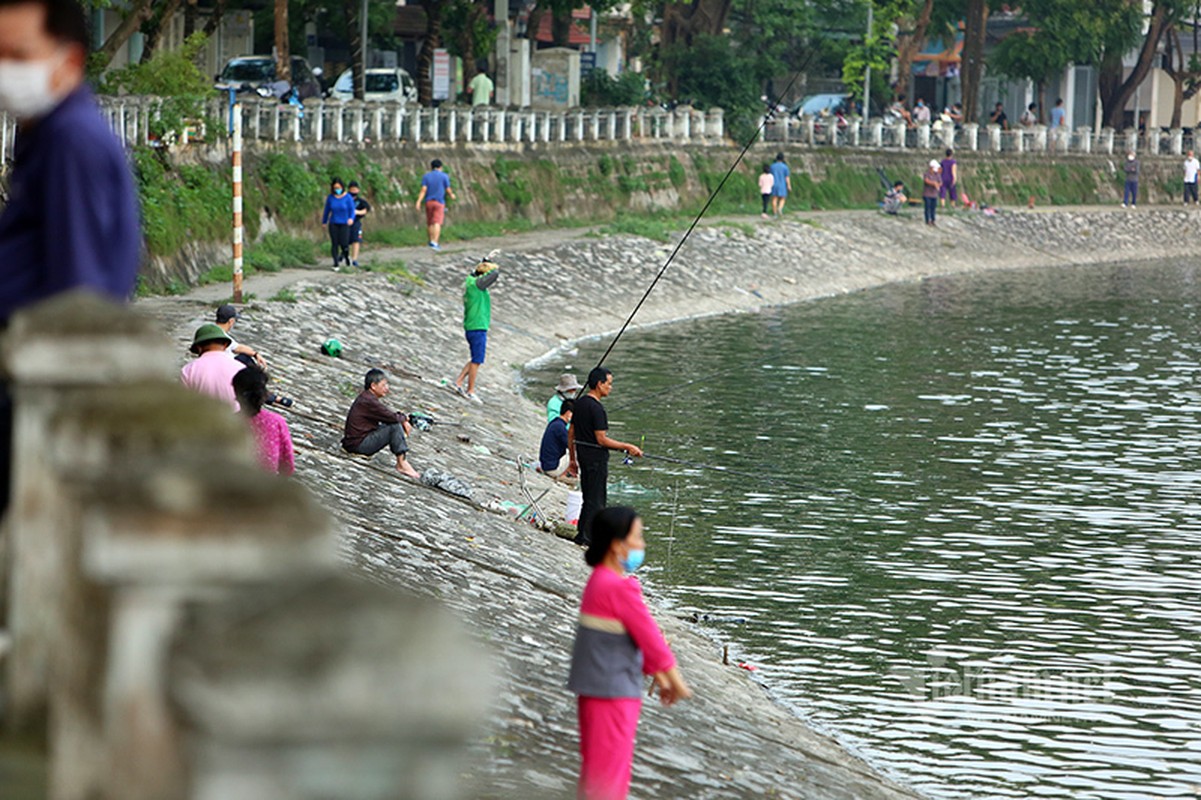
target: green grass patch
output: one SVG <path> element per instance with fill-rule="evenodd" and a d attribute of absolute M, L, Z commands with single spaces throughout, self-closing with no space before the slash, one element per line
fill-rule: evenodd
<path fill-rule="evenodd" d="M 315 264 L 317 260 L 316 248 L 310 240 L 274 232 L 266 235 L 259 241 L 249 246 L 244 261 L 244 268 L 251 272 L 278 272 L 282 269 Z"/>
<path fill-rule="evenodd" d="M 288 288 L 282 288 L 272 297 L 268 299 L 274 302 L 297 303 L 297 297 L 294 291 Z"/>
<path fill-rule="evenodd" d="M 598 235 L 629 235 L 638 236 L 662 242 L 670 242 L 673 235 L 681 231 L 688 224 L 684 217 L 673 214 L 637 214 L 621 213 L 612 222 L 598 229 Z"/>

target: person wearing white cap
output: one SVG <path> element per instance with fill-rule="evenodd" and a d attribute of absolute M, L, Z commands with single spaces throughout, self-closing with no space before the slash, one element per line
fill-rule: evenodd
<path fill-rule="evenodd" d="M 923 198 L 926 224 L 930 226 L 936 226 L 935 217 L 938 203 L 939 189 L 942 185 L 941 166 L 938 160 L 931 160 L 923 177 Z"/>
<path fill-rule="evenodd" d="M 574 398 L 582 387 L 574 374 L 564 373 L 560 377 L 558 386 L 546 405 L 547 411 L 547 421 L 549 422 L 560 416 L 563 400 Z"/>

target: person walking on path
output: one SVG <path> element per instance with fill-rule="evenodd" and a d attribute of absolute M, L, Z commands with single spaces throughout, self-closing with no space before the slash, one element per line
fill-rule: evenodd
<path fill-rule="evenodd" d="M 664 707 L 692 696 L 668 644 L 646 606 L 639 581 L 632 575 L 644 561 L 645 547 L 642 521 L 633 508 L 618 506 L 602 510 L 595 519 L 593 539 L 584 557 L 592 572 L 583 590 L 567 688 L 577 695 L 581 764 L 577 793 L 577 800 L 624 800 L 628 795 L 644 675 L 652 677 Z"/>
<path fill-rule="evenodd" d="M 431 170 L 423 176 L 419 193 L 415 206 L 419 210 L 425 209 L 428 236 L 430 249 L 441 251 L 440 240 L 441 229 L 445 219 L 446 198 L 455 199 L 449 176 L 442 170 L 443 164 L 438 158 L 431 162 Z"/>
<path fill-rule="evenodd" d="M 396 458 L 396 469 L 408 477 L 415 479 L 421 477 L 407 460 L 408 445 L 406 437 L 412 430 L 406 415 L 388 409 L 380 400 L 391 392 L 386 374 L 381 369 L 372 368 L 365 374 L 363 391 L 356 397 L 349 410 L 345 424 L 342 446 L 347 452 L 371 456 L 388 446 Z"/>
<path fill-rule="evenodd" d="M 939 202 L 944 208 L 949 197 L 952 208 L 959 199 L 957 163 L 951 148 L 945 150 L 945 156 L 939 164 L 941 184 L 938 189 Z"/>
<path fill-rule="evenodd" d="M 322 217 L 322 224 L 328 226 L 331 243 L 331 254 L 334 270 L 344 261 L 348 267 L 350 263 L 350 227 L 355 218 L 355 204 L 352 198 L 346 194 L 344 185 L 340 178 L 335 177 L 331 181 L 330 193 L 326 199 Z"/>
<path fill-rule="evenodd" d="M 215 323 L 207 323 L 196 329 L 190 351 L 199 357 L 184 366 L 181 372 L 181 382 L 190 389 L 213 397 L 229 404 L 232 410 L 237 411 L 239 407 L 232 384 L 233 377 L 244 368 L 244 364 L 230 356 L 226 351 L 232 339 Z"/>
<path fill-rule="evenodd" d="M 463 304 L 464 308 L 463 325 L 470 352 L 469 358 L 454 382 L 455 390 L 472 401 L 481 402 L 474 390 L 479 369 L 485 361 L 488 332 L 491 320 L 491 298 L 488 290 L 499 276 L 499 265 L 484 259 L 464 281 Z M 466 379 L 466 387 L 462 386 Z"/>
<path fill-rule="evenodd" d="M 363 227 L 364 217 L 372 211 L 371 205 L 361 193 L 359 184 L 355 181 L 351 181 L 346 188 L 355 205 L 355 215 L 350 230 L 350 262 L 351 266 L 357 267 L 360 250 L 363 239 Z"/>
<path fill-rule="evenodd" d="M 936 226 L 936 211 L 938 206 L 939 194 L 944 185 L 941 175 L 942 168 L 939 162 L 935 160 L 931 160 L 923 177 L 923 198 L 925 223 L 929 226 Z"/>
<path fill-rule="evenodd" d="M 1191 200 L 1194 205 L 1198 204 L 1198 174 L 1201 169 L 1201 164 L 1195 156 L 1194 151 L 1189 150 L 1183 165 L 1184 204 L 1187 206 Z"/>
<path fill-rule="evenodd" d="M 761 197 L 762 205 L 761 218 L 767 220 L 774 182 L 770 164 L 764 162 L 762 171 L 758 178 L 758 185 Z"/>
<path fill-rule="evenodd" d="M 1124 165 L 1125 178 L 1122 207 L 1136 208 L 1137 203 L 1140 163 L 1132 150 L 1127 155 L 1127 159 Z"/>
<path fill-rule="evenodd" d="M 77 0 L 9 0 L 0 4 L 0 61 L 6 78 L 0 85 L 0 113 L 16 121 L 5 204 L 0 217 L 0 332 L 16 312 L 66 290 L 83 287 L 118 301 L 127 300 L 134 290 L 141 259 L 142 237 L 135 184 L 124 149 L 101 113 L 84 77 L 91 44 L 86 13 Z M 11 466 L 12 408 L 7 377 L 0 376 L 0 519 L 7 509 Z"/>
<path fill-rule="evenodd" d="M 481 70 L 476 75 L 469 84 L 469 92 L 471 95 L 471 103 L 472 107 L 486 106 L 491 105 L 494 91 L 494 84 L 485 71 Z"/>
<path fill-rule="evenodd" d="M 583 388 L 574 374 L 565 373 L 560 376 L 559 382 L 554 392 L 547 402 L 546 406 L 548 423 L 559 416 L 562 404 L 569 399 L 574 399 L 579 390 Z"/>
<path fill-rule="evenodd" d="M 579 529 L 574 541 L 585 546 L 589 545 L 592 519 L 607 504 L 607 485 L 609 450 L 622 450 L 635 458 L 644 455 L 638 446 L 613 439 L 607 435 L 609 425 L 606 412 L 601 401 L 612 392 L 613 374 L 607 367 L 599 366 L 590 371 L 587 381 L 587 392 L 575 400 L 572 422 L 569 432 L 569 471 L 579 475 L 583 502 L 579 520 Z"/>
<path fill-rule="evenodd" d="M 280 415 L 264 408 L 269 395 L 267 374 L 256 366 L 249 366 L 237 371 L 232 380 L 233 390 L 242 412 L 247 418 L 255 439 L 258 462 L 268 471 L 287 476 L 294 474 L 294 450 L 289 428 L 285 419 Z"/>
<path fill-rule="evenodd" d="M 790 169 L 786 163 L 784 154 L 780 151 L 776 156 L 775 161 L 770 165 L 769 169 L 773 178 L 772 191 L 772 212 L 775 218 L 781 218 L 786 200 L 791 191 Z"/>

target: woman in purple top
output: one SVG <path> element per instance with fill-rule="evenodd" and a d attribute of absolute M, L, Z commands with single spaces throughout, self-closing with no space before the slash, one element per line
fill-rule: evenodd
<path fill-rule="evenodd" d="M 322 225 L 328 224 L 331 243 L 331 256 L 333 260 L 335 270 L 343 260 L 350 266 L 350 229 L 356 217 L 356 209 L 353 197 L 347 194 L 343 183 L 340 178 L 334 177 L 331 182 L 331 191 L 326 200 L 322 217 Z"/>
<path fill-rule="evenodd" d="M 635 735 L 639 718 L 644 675 L 652 676 L 664 706 L 691 697 L 691 691 L 679 673 L 675 658 L 645 604 L 639 582 L 631 575 L 642 563 L 645 550 L 641 520 L 633 508 L 616 506 L 603 509 L 594 517 L 585 563 L 594 568 L 583 593 L 567 688 L 577 694 L 582 764 L 577 792 L 577 800 L 625 800 L 630 782 Z"/>
<path fill-rule="evenodd" d="M 284 475 L 292 475 L 294 471 L 294 452 L 289 427 L 281 415 L 263 408 L 268 396 L 266 373 L 255 366 L 247 366 L 239 371 L 232 380 L 233 389 L 243 413 L 247 416 L 255 438 L 257 455 L 260 464 L 269 471 Z"/>
<path fill-rule="evenodd" d="M 941 186 L 939 190 L 940 204 L 945 208 L 948 195 L 953 206 L 958 200 L 957 181 L 957 163 L 953 156 L 953 149 L 946 149 L 944 159 L 940 162 L 941 174 Z"/>

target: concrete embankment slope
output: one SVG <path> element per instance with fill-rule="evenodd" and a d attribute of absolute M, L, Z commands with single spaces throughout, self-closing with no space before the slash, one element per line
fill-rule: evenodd
<path fill-rule="evenodd" d="M 492 670 L 501 687 L 474 761 L 464 766 L 480 797 L 571 797 L 577 759 L 574 699 L 564 688 L 579 593 L 588 574 L 577 546 L 482 507 L 494 499 L 518 501 L 516 457 L 535 453 L 544 421 L 541 410 L 517 393 L 516 368 L 568 341 L 617 329 L 662 264 L 671 246 L 634 238 L 599 238 L 563 233 L 476 243 L 470 251 L 390 253 L 406 258 L 421 282 L 391 275 L 295 271 L 246 288 L 256 293 L 235 333 L 267 355 L 279 389 L 298 398 L 289 418 L 298 452 L 298 475 L 343 522 L 346 560 L 359 572 L 442 600 L 473 626 L 487 655 L 463 670 Z M 864 211 L 795 216 L 779 223 L 698 228 L 638 317 L 644 325 L 702 314 L 738 312 L 938 274 L 1043 265 L 1074 265 L 1190 255 L 1198 214 L 1173 211 L 1082 210 L 946 218 L 932 231 L 916 217 L 892 218 Z M 778 705 L 743 670 L 721 664 L 721 646 L 659 606 L 657 613 L 696 692 L 695 700 L 667 710 L 646 704 L 634 773 L 634 796 L 646 798 L 901 798 L 913 796 Z M 394 407 L 429 412 L 444 423 L 412 437 L 412 463 L 448 471 L 472 484 L 471 503 L 398 479 L 384 454 L 371 461 L 339 452 L 342 417 L 370 365 L 392 372 Z M 460 325 L 462 280 L 478 254 L 501 245 L 504 271 L 493 292 L 494 325 L 482 381 L 483 405 L 468 404 L 439 384 L 467 358 Z M 183 351 L 196 323 L 209 315 L 222 292 L 211 287 L 182 298 L 154 298 L 138 305 L 163 320 Z M 345 343 L 344 359 L 321 357 L 319 344 L 331 335 Z M 562 509 L 565 496 L 556 486 L 546 500 L 548 508 Z M 654 531 L 647 535 L 651 560 L 658 545 Z M 636 358 L 623 341 L 621 359 Z M 646 587 L 656 605 L 653 576 Z M 534 476 L 537 491 L 548 485 Z"/>

